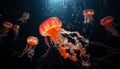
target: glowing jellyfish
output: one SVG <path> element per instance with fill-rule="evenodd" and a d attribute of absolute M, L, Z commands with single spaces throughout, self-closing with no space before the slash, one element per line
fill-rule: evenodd
<path fill-rule="evenodd" d="M 0 38 L 7 36 L 7 34 L 10 30 L 12 28 L 13 24 L 9 22 L 4 22 L 3 25 L 3 29 L 0 30 Z"/>
<path fill-rule="evenodd" d="M 49 50 L 52 46 L 53 47 L 57 48 L 61 56 L 65 59 L 70 59 L 75 62 L 79 61 L 78 60 L 77 55 L 75 51 L 76 50 L 80 51 L 79 57 L 81 57 L 85 55 L 86 55 L 86 50 L 85 50 L 83 45 L 82 45 L 80 41 L 82 40 L 80 39 L 84 40 L 88 40 L 86 39 L 82 36 L 78 33 L 80 32 L 73 32 L 65 30 L 62 28 L 61 29 L 62 25 L 62 22 L 56 17 L 53 17 L 49 18 L 42 23 L 40 24 L 39 28 L 39 32 L 44 38 L 45 36 L 45 41 L 49 48 L 47 51 L 47 54 Z M 76 42 L 74 43 L 72 43 L 68 38 L 64 36 L 65 34 L 69 36 L 67 37 L 69 37 L 74 41 Z M 72 36 L 72 34 L 74 34 L 77 36 Z M 46 56 L 46 52 L 45 55 L 41 56 L 44 57 Z M 81 58 L 81 61 L 82 59 L 85 63 L 84 59 Z M 87 62 L 89 66 L 89 64 L 87 61 L 86 64 Z M 67 51 L 68 49 L 69 51 L 69 52 Z M 83 51 L 84 53 L 84 54 L 82 53 Z"/>
<path fill-rule="evenodd" d="M 18 38 L 19 30 L 20 26 L 18 25 L 13 25 L 12 31 L 13 30 L 15 33 L 14 41 L 15 40 Z"/>
<path fill-rule="evenodd" d="M 36 46 L 39 42 L 38 38 L 33 36 L 29 36 L 27 39 L 27 43 L 26 47 L 23 52 L 21 56 L 24 56 L 22 55 L 27 54 L 28 57 L 32 59 L 32 57 L 34 54 L 34 50 Z"/>
<path fill-rule="evenodd" d="M 100 20 L 100 24 L 105 27 L 106 30 L 112 33 L 112 35 L 116 36 L 120 36 L 119 34 L 115 29 L 113 25 L 114 21 L 113 23 L 114 18 L 111 16 L 108 16 L 104 17 L 104 18 Z"/>
<path fill-rule="evenodd" d="M 92 9 L 85 9 L 87 10 L 83 10 L 84 20 L 85 25 L 86 23 L 90 23 L 93 19 L 92 17 L 94 14 L 94 10 Z"/>
<path fill-rule="evenodd" d="M 23 23 L 26 23 L 29 18 L 30 18 L 30 14 L 28 12 L 25 12 L 21 15 L 23 16 L 19 19 L 17 20 L 20 21 Z"/>
<path fill-rule="evenodd" d="M 61 30 L 62 22 L 58 19 L 59 18 L 54 17 L 50 18 L 45 21 L 40 25 L 39 30 L 41 35 L 44 36 L 49 36 L 53 41 L 57 41 L 61 36 L 59 32 Z"/>

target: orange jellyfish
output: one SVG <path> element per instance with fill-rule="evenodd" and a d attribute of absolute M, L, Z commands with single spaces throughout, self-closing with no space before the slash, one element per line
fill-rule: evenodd
<path fill-rule="evenodd" d="M 38 38 L 33 36 L 29 36 L 27 39 L 27 43 L 26 47 L 23 52 L 21 56 L 24 56 L 22 55 L 27 54 L 28 57 L 31 58 L 32 58 L 32 57 L 34 54 L 34 50 L 36 46 L 39 42 Z"/>
<path fill-rule="evenodd" d="M 20 21 L 23 23 L 26 23 L 29 18 L 30 18 L 30 14 L 28 12 L 25 12 L 21 15 L 23 16 L 19 19 L 17 20 Z"/>
<path fill-rule="evenodd" d="M 13 25 L 12 31 L 13 30 L 15 33 L 14 41 L 15 40 L 19 37 L 18 36 L 20 26 L 18 25 Z"/>
<path fill-rule="evenodd" d="M 0 30 L 0 38 L 7 36 L 8 31 L 9 32 L 13 25 L 12 23 L 6 21 L 6 22 L 3 23 L 3 29 Z"/>
<path fill-rule="evenodd" d="M 40 34 L 45 37 L 46 36 L 48 36 L 52 39 L 50 40 L 57 41 L 59 39 L 60 39 L 61 36 L 59 32 L 60 31 L 62 26 L 62 22 L 57 18 L 56 17 L 52 17 L 46 20 L 40 25 L 39 30 Z"/>
<path fill-rule="evenodd" d="M 100 25 L 104 26 L 106 30 L 112 33 L 112 35 L 116 36 L 120 36 L 119 34 L 115 29 L 113 25 L 114 21 L 113 23 L 114 18 L 111 16 L 108 16 L 104 17 L 104 18 L 100 20 Z"/>
<path fill-rule="evenodd" d="M 88 40 L 84 40 L 86 39 L 78 33 L 80 32 L 75 31 L 71 32 L 72 31 L 68 31 L 62 28 L 62 21 L 56 17 L 51 17 L 49 18 L 40 24 L 39 28 L 39 32 L 44 38 L 45 36 L 45 42 L 49 48 L 47 50 L 45 54 L 44 53 L 40 59 L 40 60 L 44 60 L 41 58 L 45 58 L 48 53 L 49 53 L 48 51 L 53 47 L 54 47 L 58 50 L 60 54 L 64 59 L 68 59 L 68 58 L 73 61 L 76 62 L 78 61 L 76 50 L 81 51 L 79 55 L 81 58 L 81 55 L 86 55 L 85 53 L 83 54 L 81 53 L 83 52 L 87 52 L 83 50 L 80 50 L 84 48 L 84 47 L 81 43 L 80 41 L 82 40 L 86 41 Z M 66 37 L 63 35 L 68 35 L 68 37 L 72 39 L 72 40 L 76 42 L 74 43 L 73 43 Z M 73 34 L 77 35 L 75 36 L 71 35 Z M 69 51 L 71 52 L 68 52 Z"/>
<path fill-rule="evenodd" d="M 84 20 L 85 25 L 86 23 L 90 23 L 93 19 L 92 17 L 94 14 L 94 10 L 92 9 L 85 9 L 87 10 L 83 10 Z"/>

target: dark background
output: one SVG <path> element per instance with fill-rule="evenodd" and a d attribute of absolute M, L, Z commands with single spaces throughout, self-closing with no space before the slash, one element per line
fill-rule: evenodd
<path fill-rule="evenodd" d="M 120 69 L 120 65 L 119 67 L 120 61 L 120 56 L 119 52 L 120 48 L 120 37 L 116 37 L 112 35 L 108 32 L 106 30 L 103 26 L 100 25 L 100 19 L 101 19 L 106 16 L 110 15 L 114 17 L 114 22 L 116 25 L 115 27 L 118 32 L 120 33 L 120 4 L 120 0 L 73 0 L 70 1 L 75 3 L 72 6 L 69 2 L 66 9 L 64 5 L 60 3 L 54 3 L 54 2 L 54 0 L 52 0 L 53 2 L 49 3 L 47 3 L 51 0 L 5 0 L 0 0 L 0 14 L 3 16 L 0 16 L 0 29 L 2 29 L 3 25 L 2 27 L 3 22 L 8 21 L 12 23 L 12 24 L 16 24 L 20 25 L 19 37 L 17 41 L 13 41 L 14 34 L 13 31 L 11 31 L 9 32 L 7 37 L 3 38 L 3 46 L 1 43 L 0 50 L 0 68 L 2 69 L 6 69 L 7 67 L 11 69 L 35 69 L 39 66 L 41 65 L 44 67 L 41 69 L 69 69 L 67 68 L 76 69 L 80 69 L 79 66 L 80 64 L 78 65 L 75 63 L 69 60 L 65 60 L 61 57 L 60 56 L 57 50 L 53 49 L 51 49 L 45 61 L 43 61 L 43 64 L 40 64 L 39 60 L 40 56 L 44 54 L 48 48 L 44 41 L 43 37 L 39 34 L 39 29 L 38 31 L 39 25 L 39 24 L 49 17 L 58 17 L 63 23 L 63 28 L 67 30 L 73 31 L 77 31 L 87 38 L 92 42 L 100 42 L 98 43 L 102 45 L 98 45 L 90 44 L 89 48 L 89 52 L 91 56 L 91 63 L 95 65 L 98 60 L 98 59 L 107 55 L 111 55 L 109 56 L 104 58 L 98 63 L 96 68 L 99 69 L 107 69 L 109 68 Z M 26 41 L 27 37 L 29 36 L 31 35 L 35 36 L 39 38 L 39 43 L 36 47 L 35 51 L 35 55 L 33 56 L 32 61 L 25 55 L 22 57 L 17 57 L 18 54 L 22 53 L 22 52 L 25 47 L 27 42 Z M 95 13 L 93 17 L 94 21 L 91 22 L 91 24 L 89 24 L 86 32 L 83 31 L 84 27 L 83 20 L 84 18 L 82 14 L 82 11 L 87 8 L 91 8 L 94 9 Z M 26 12 L 30 13 L 30 19 L 27 20 L 27 23 L 22 24 L 18 21 L 16 20 L 19 19 L 21 17 L 23 12 Z M 103 44 L 107 45 L 107 48 L 103 47 L 102 44 Z M 113 49 L 110 49 L 108 47 L 112 47 Z M 117 51 L 115 50 L 116 51 L 112 50 L 115 49 L 117 49 Z M 114 52 L 110 52 L 110 51 L 114 51 Z M 68 1 L 70 0 L 65 0 Z M 61 61 L 62 59 L 62 63 Z"/>

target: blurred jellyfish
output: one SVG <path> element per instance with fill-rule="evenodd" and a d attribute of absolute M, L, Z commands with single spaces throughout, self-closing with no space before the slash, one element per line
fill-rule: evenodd
<path fill-rule="evenodd" d="M 0 30 L 0 38 L 7 36 L 7 34 L 10 30 L 12 28 L 13 24 L 9 22 L 4 22 L 3 25 L 3 29 Z"/>
<path fill-rule="evenodd" d="M 84 11 L 83 9 L 84 21 L 85 25 L 86 23 L 90 23 L 93 19 L 92 17 L 94 14 L 94 10 L 92 9 L 85 9 Z"/>
<path fill-rule="evenodd" d="M 32 57 L 34 54 L 34 50 L 36 46 L 39 42 L 38 38 L 33 36 L 29 36 L 27 39 L 27 43 L 26 47 L 23 52 L 21 56 L 24 56 L 22 55 L 27 54 L 27 55 L 31 60 L 32 58 Z"/>
<path fill-rule="evenodd" d="M 104 18 L 100 20 L 100 25 L 104 26 L 107 31 L 112 33 L 113 36 L 120 36 L 120 35 L 116 30 L 113 25 L 114 21 L 113 23 L 114 18 L 111 16 L 108 16 L 104 17 Z"/>
<path fill-rule="evenodd" d="M 19 30 L 20 26 L 18 25 L 13 25 L 13 28 L 12 29 L 14 32 L 15 33 L 14 40 L 18 39 Z"/>
<path fill-rule="evenodd" d="M 42 23 L 40 24 L 39 28 L 39 32 L 44 38 L 45 36 L 45 41 L 49 48 L 50 49 L 51 47 L 55 47 L 59 52 L 61 56 L 65 59 L 70 59 L 75 62 L 79 61 L 77 57 L 77 56 L 81 57 L 81 60 L 82 60 L 84 61 L 85 63 L 84 59 L 82 59 L 82 57 L 82 56 L 87 55 L 86 53 L 87 49 L 84 49 L 85 46 L 81 44 L 81 42 L 79 41 L 86 40 L 88 39 L 86 39 L 82 36 L 78 33 L 80 32 L 73 32 L 65 30 L 62 28 L 61 29 L 62 25 L 62 22 L 56 17 L 52 17 L 50 18 L 49 18 Z M 74 41 L 76 42 L 74 43 L 67 38 L 68 37 L 70 38 Z M 78 51 L 80 51 L 79 55 L 77 55 L 76 51 L 75 53 L 76 49 Z M 62 35 L 64 35 L 69 35 L 66 37 Z M 72 36 L 73 34 L 77 36 Z M 45 57 L 44 55 L 41 57 Z M 86 64 L 87 62 L 89 66 L 89 64 L 87 61 Z M 86 41 L 82 41 L 84 42 Z M 46 53 L 45 54 L 46 56 Z"/>
<path fill-rule="evenodd" d="M 21 15 L 23 16 L 19 19 L 17 20 L 20 21 L 23 23 L 26 23 L 29 18 L 30 18 L 30 14 L 28 12 L 25 12 Z"/>

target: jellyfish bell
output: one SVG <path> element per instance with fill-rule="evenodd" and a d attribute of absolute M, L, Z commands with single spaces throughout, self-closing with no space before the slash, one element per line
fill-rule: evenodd
<path fill-rule="evenodd" d="M 13 24 L 9 22 L 4 22 L 3 25 L 5 29 L 9 29 L 12 28 Z"/>
<path fill-rule="evenodd" d="M 18 32 L 20 27 L 19 25 L 13 25 L 13 29 L 12 27 L 13 31 Z"/>
<path fill-rule="evenodd" d="M 83 15 L 87 17 L 91 17 L 94 13 L 94 10 L 92 9 L 87 9 L 83 11 Z"/>
<path fill-rule="evenodd" d="M 27 43 L 31 45 L 37 45 L 39 42 L 38 38 L 33 36 L 29 36 L 27 39 Z"/>
<path fill-rule="evenodd" d="M 9 22 L 8 23 L 7 21 L 3 23 L 4 28 L 4 32 L 7 32 L 5 33 L 9 32 L 9 31 L 13 26 L 13 24 Z"/>
<path fill-rule="evenodd" d="M 111 25 L 113 22 L 113 17 L 111 16 L 108 16 L 104 17 L 104 18 L 100 20 L 100 24 L 103 26 Z"/>
<path fill-rule="evenodd" d="M 83 11 L 84 19 L 84 23 L 90 23 L 91 20 L 92 22 L 92 17 L 94 14 L 94 10 L 92 9 L 86 9 L 84 10 Z"/>
<path fill-rule="evenodd" d="M 42 23 L 41 23 L 39 27 L 39 31 L 42 36 L 49 36 L 53 41 L 57 41 L 55 40 L 59 39 L 60 36 L 59 31 L 60 31 L 62 26 L 62 22 L 56 17 L 53 17 L 49 18 Z"/>
<path fill-rule="evenodd" d="M 25 20 L 29 19 L 30 18 L 30 14 L 28 12 L 24 12 L 22 16 Z"/>

